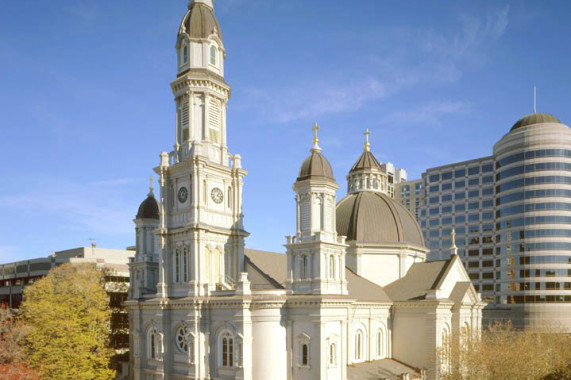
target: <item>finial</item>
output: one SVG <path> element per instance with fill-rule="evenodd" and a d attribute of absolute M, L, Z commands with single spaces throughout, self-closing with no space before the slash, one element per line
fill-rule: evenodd
<path fill-rule="evenodd" d="M 154 195 L 153 190 L 154 190 L 153 183 L 153 176 L 150 176 L 149 181 L 149 194 L 147 195 L 152 196 Z"/>
<path fill-rule="evenodd" d="M 365 129 L 367 130 L 364 132 L 365 138 L 366 136 L 365 147 L 365 151 L 370 151 L 370 146 L 369 137 L 370 133 L 369 129 Z"/>
<path fill-rule="evenodd" d="M 455 237 L 456 237 L 455 229 L 453 228 L 452 227 L 451 236 L 451 254 L 453 255 L 457 255 L 457 249 Z"/>
<path fill-rule="evenodd" d="M 536 86 L 534 86 L 534 113 L 537 113 L 537 97 Z"/>
<path fill-rule="evenodd" d="M 313 147 L 312 150 L 320 151 L 321 149 L 318 144 L 319 141 L 318 136 L 318 131 L 320 128 L 316 121 L 312 129 L 314 133 L 313 143 Z"/>

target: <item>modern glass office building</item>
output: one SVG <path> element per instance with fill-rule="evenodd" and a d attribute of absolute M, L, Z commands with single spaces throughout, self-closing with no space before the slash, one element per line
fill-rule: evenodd
<path fill-rule="evenodd" d="M 417 186 L 421 197 L 417 200 L 406 183 L 396 186 L 397 199 L 411 210 L 421 208 L 416 214 L 423 230 L 425 241 L 430 250 L 429 260 L 443 259 L 450 254 L 451 232 L 455 228 L 458 251 L 476 288 L 489 304 L 484 313 L 485 319 L 511 319 L 518 327 L 561 326 L 571 332 L 571 129 L 551 114 L 534 113 L 519 120 L 494 146 L 492 156 L 427 169 Z"/>

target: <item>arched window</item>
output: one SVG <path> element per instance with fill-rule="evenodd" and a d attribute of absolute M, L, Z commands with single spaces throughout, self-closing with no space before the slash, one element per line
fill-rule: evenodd
<path fill-rule="evenodd" d="M 309 364 L 309 347 L 308 343 L 303 343 L 301 346 L 301 357 L 300 364 L 303 366 L 308 366 Z"/>
<path fill-rule="evenodd" d="M 329 278 L 335 278 L 335 257 L 334 255 L 330 255 L 329 258 Z"/>
<path fill-rule="evenodd" d="M 224 367 L 234 367 L 234 336 L 230 332 L 226 331 L 221 334 L 220 339 L 220 365 Z"/>
<path fill-rule="evenodd" d="M 336 345 L 335 343 L 331 343 L 329 349 L 329 365 L 331 366 L 335 366 L 337 361 L 337 354 Z"/>
<path fill-rule="evenodd" d="M 175 276 L 175 282 L 178 283 L 180 282 L 180 249 L 176 247 L 175 252 L 174 264 Z"/>
<path fill-rule="evenodd" d="M 376 336 L 376 356 L 379 358 L 383 356 L 384 355 L 383 351 L 384 341 L 384 337 L 383 330 L 379 328 L 377 331 Z"/>
<path fill-rule="evenodd" d="M 442 359 L 441 361 L 442 365 L 442 369 L 447 372 L 450 368 L 451 359 L 450 344 L 450 336 L 447 328 L 445 327 L 442 331 L 442 340 L 441 353 Z"/>
<path fill-rule="evenodd" d="M 188 46 L 185 45 L 183 49 L 182 63 L 184 64 L 188 63 L 189 55 L 189 53 Z"/>
<path fill-rule="evenodd" d="M 147 333 L 147 358 L 152 359 L 157 359 L 159 350 L 158 349 L 159 344 L 158 335 L 156 328 L 154 326 L 150 328 L 149 329 Z"/>
<path fill-rule="evenodd" d="M 355 361 L 360 361 L 364 360 L 364 335 L 363 331 L 360 329 L 357 331 L 355 335 Z"/>
<path fill-rule="evenodd" d="M 217 65 L 217 50 L 216 46 L 212 45 L 210 48 L 210 64 L 213 65 Z"/>

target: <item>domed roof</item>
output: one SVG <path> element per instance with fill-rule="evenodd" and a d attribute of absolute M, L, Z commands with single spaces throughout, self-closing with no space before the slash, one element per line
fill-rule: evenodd
<path fill-rule="evenodd" d="M 382 166 L 380 164 L 369 150 L 364 150 L 363 152 L 351 169 L 350 173 L 355 171 L 371 169 L 376 169 L 380 171 L 382 170 Z"/>
<path fill-rule="evenodd" d="M 511 131 L 527 126 L 536 124 L 547 123 L 557 123 L 561 124 L 561 121 L 556 117 L 551 114 L 545 113 L 532 113 L 522 118 L 515 123 L 510 130 Z"/>
<path fill-rule="evenodd" d="M 367 244 L 406 244 L 424 247 L 424 243 L 421 230 L 413 215 L 403 206 L 387 196 L 377 192 L 362 191 L 357 193 L 349 194 L 338 203 L 336 209 L 337 213 L 336 224 L 337 233 L 347 237 L 347 241 L 354 241 Z"/>
<path fill-rule="evenodd" d="M 149 193 L 148 197 L 143 201 L 139 207 L 136 217 L 136 219 L 159 219 L 159 206 L 157 201 L 152 193 Z"/>
<path fill-rule="evenodd" d="M 194 0 L 189 3 L 189 9 L 182 21 L 179 31 L 179 36 L 184 34 L 191 38 L 208 38 L 214 31 L 218 34 L 219 38 L 222 38 L 220 27 L 213 10 L 211 0 Z"/>
<path fill-rule="evenodd" d="M 305 180 L 311 177 L 321 177 L 333 180 L 334 181 L 333 171 L 331 166 L 327 159 L 322 155 L 318 149 L 312 149 L 310 155 L 303 162 L 298 175 L 297 181 Z"/>

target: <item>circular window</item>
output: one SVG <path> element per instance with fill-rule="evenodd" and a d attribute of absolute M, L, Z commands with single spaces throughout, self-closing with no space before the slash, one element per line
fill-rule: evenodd
<path fill-rule="evenodd" d="M 177 348 L 181 351 L 185 353 L 188 353 L 189 349 L 189 345 L 191 341 L 191 338 L 190 331 L 187 326 L 183 326 L 179 327 L 176 333 L 176 342 Z"/>

